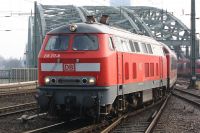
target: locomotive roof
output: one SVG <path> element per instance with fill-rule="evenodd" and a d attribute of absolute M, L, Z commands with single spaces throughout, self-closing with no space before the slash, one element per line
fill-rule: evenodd
<path fill-rule="evenodd" d="M 154 39 L 150 37 L 144 35 L 140 35 L 132 33 L 128 31 L 118 28 L 117 28 L 103 24 L 99 23 L 75 23 L 77 26 L 77 28 L 75 32 L 72 31 L 71 32 L 69 28 L 70 24 L 61 26 L 55 29 L 54 29 L 47 33 L 48 34 L 57 34 L 78 33 L 101 33 L 112 34 L 123 37 L 130 38 L 130 39 L 134 37 L 135 40 L 146 41 L 150 41 L 154 43 L 154 44 L 161 45 Z"/>
<path fill-rule="evenodd" d="M 171 55 L 175 57 L 176 57 L 176 53 L 165 44 L 161 42 L 160 41 L 161 46 L 162 44 L 163 46 L 169 53 Z"/>
<path fill-rule="evenodd" d="M 98 23 L 74 23 L 77 25 L 77 29 L 76 32 L 73 32 L 69 30 L 69 23 L 68 25 L 64 25 L 52 30 L 49 32 L 47 33 L 49 34 L 64 33 L 111 33 L 111 30 L 114 29 L 113 26 L 111 29 L 111 26 L 108 26 L 104 24 Z M 116 31 L 116 29 L 119 30 L 124 31 L 122 32 L 127 32 L 127 31 L 120 29 L 115 28 Z"/>

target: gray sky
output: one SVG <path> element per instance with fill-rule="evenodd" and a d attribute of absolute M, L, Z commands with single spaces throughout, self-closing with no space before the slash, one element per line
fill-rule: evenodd
<path fill-rule="evenodd" d="M 28 34 L 27 35 L 28 25 L 28 15 L 20 15 L 17 13 L 31 13 L 31 10 L 33 10 L 34 2 L 34 0 L 0 0 L 0 56 L 2 56 L 7 59 L 10 58 L 18 58 L 23 57 L 23 55 L 25 51 L 25 47 L 27 42 L 27 38 Z M 137 6 L 151 6 L 166 9 L 170 12 L 173 12 L 175 16 L 182 20 L 189 28 L 190 26 L 190 16 L 187 16 L 182 14 L 184 8 L 184 14 L 189 14 L 190 12 L 190 4 L 191 0 L 132 0 L 132 5 Z M 52 5 L 71 5 L 71 4 L 79 6 L 86 5 L 108 5 L 108 0 L 54 0 L 36 0 L 39 2 L 37 3 Z M 200 17 L 200 0 L 196 0 L 196 17 Z M 200 32 L 200 20 L 197 20 L 196 23 L 197 27 L 197 31 L 195 32 Z M 12 16 L 10 17 L 4 17 L 6 16 Z M 12 30 L 10 31 L 4 31 L 6 30 Z"/>

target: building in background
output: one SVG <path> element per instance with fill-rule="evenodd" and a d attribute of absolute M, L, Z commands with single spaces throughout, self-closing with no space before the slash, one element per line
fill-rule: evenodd
<path fill-rule="evenodd" d="M 131 0 L 110 0 L 110 6 L 131 6 Z"/>

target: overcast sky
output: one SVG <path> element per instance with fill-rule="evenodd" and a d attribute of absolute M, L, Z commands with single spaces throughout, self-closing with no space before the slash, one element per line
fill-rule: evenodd
<path fill-rule="evenodd" d="M 18 59 L 23 56 L 27 42 L 27 38 L 28 34 L 27 35 L 28 25 L 28 15 L 19 15 L 19 13 L 31 13 L 31 10 L 33 10 L 34 4 L 34 0 L 0 0 L 0 56 L 2 56 L 7 59 L 10 58 L 16 58 Z M 170 12 L 173 12 L 175 16 L 182 20 L 189 28 L 190 26 L 190 16 L 183 15 L 183 9 L 185 14 L 189 14 L 190 12 L 190 4 L 191 0 L 132 0 L 132 5 L 137 6 L 151 6 L 166 9 Z M 46 4 L 50 5 L 75 5 L 79 6 L 86 5 L 109 5 L 109 0 L 37 0 L 37 2 L 46 5 Z M 196 17 L 200 17 L 200 0 L 196 0 Z M 197 28 L 197 32 L 200 32 L 200 20 L 196 21 Z"/>

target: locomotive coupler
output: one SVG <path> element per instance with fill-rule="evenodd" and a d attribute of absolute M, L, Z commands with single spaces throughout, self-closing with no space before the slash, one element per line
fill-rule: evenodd
<path fill-rule="evenodd" d="M 65 99 L 65 103 L 66 107 L 65 110 L 67 111 L 71 111 L 73 107 L 76 103 L 76 97 L 74 96 L 66 96 Z"/>
<path fill-rule="evenodd" d="M 100 109 L 100 100 L 98 94 L 95 99 L 95 104 L 97 112 L 96 110 L 97 114 L 96 112 L 96 122 L 99 122 L 100 118 L 100 112 L 101 114 Z"/>
<path fill-rule="evenodd" d="M 49 100 L 48 105 L 48 110 L 50 114 L 54 115 L 55 113 L 55 103 L 54 96 L 55 94 L 54 93 L 51 95 L 45 95 L 47 96 Z"/>

